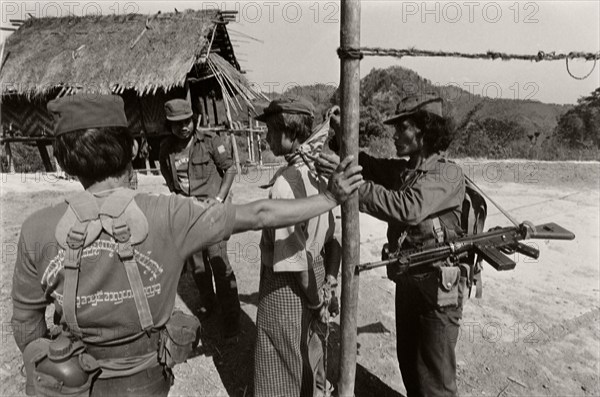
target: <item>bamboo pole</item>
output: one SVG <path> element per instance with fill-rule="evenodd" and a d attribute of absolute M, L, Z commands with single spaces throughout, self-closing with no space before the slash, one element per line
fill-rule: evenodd
<path fill-rule="evenodd" d="M 241 168 L 238 149 L 237 146 L 237 142 L 235 137 L 235 133 L 233 131 L 233 123 L 229 106 L 228 102 L 224 96 L 223 101 L 225 106 L 227 119 L 230 130 L 230 136 L 233 152 L 236 169 L 238 175 L 241 175 Z M 216 103 L 213 97 L 213 104 L 215 107 L 215 115 L 216 113 Z"/>
<path fill-rule="evenodd" d="M 342 205 L 342 243 L 343 251 L 342 255 L 341 334 L 341 350 L 338 391 L 340 397 L 350 397 L 354 395 L 354 390 L 356 370 L 357 311 L 358 305 L 359 275 L 354 270 L 360 259 L 360 250 L 359 243 L 360 239 L 358 195 L 356 193 Z M 360 70 L 359 59 L 341 58 L 341 126 L 342 130 L 341 159 L 351 154 L 358 158 L 359 100 Z M 340 48 L 360 48 L 360 0 L 342 0 L 341 8 Z"/>
<path fill-rule="evenodd" d="M 214 116 L 214 120 L 215 128 L 219 123 L 218 112 L 217 107 L 216 100 L 213 96 L 212 100 L 213 112 Z"/>
<path fill-rule="evenodd" d="M 204 113 L 206 117 L 205 121 L 204 126 L 209 127 L 210 127 L 210 118 L 208 104 L 206 95 L 203 96 Z"/>
<path fill-rule="evenodd" d="M 259 166 L 263 166 L 263 161 L 262 154 L 261 143 L 260 145 L 261 139 L 260 132 L 257 132 L 256 138 L 257 146 L 258 158 L 258 162 Z"/>
<path fill-rule="evenodd" d="M 5 149 L 7 158 L 8 168 L 8 172 L 15 174 L 14 160 L 9 142 L 5 142 Z"/>
<path fill-rule="evenodd" d="M 252 120 L 250 112 L 250 110 L 248 107 L 247 111 L 248 125 L 247 137 L 248 149 L 248 161 L 251 163 L 255 162 L 254 161 L 254 152 L 252 136 L 253 132 L 252 124 Z"/>
<path fill-rule="evenodd" d="M 46 172 L 49 173 L 54 171 L 53 168 L 52 163 L 47 150 L 47 146 L 42 141 L 38 141 L 36 145 L 38 149 Z"/>
<path fill-rule="evenodd" d="M 251 127 L 250 125 L 248 133 L 250 139 L 249 140 L 249 157 L 250 162 L 254 163 L 255 162 L 254 155 L 254 133 L 252 129 L 252 125 Z"/>

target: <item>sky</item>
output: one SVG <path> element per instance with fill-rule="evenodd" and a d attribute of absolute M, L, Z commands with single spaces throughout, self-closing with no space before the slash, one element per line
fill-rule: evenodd
<path fill-rule="evenodd" d="M 533 55 L 539 51 L 565 53 L 573 51 L 600 52 L 600 1 L 460 1 L 438 2 L 408 1 L 361 1 L 361 46 L 370 47 L 454 51 L 472 53 L 489 51 Z M 293 86 L 320 83 L 337 86 L 340 78 L 340 62 L 335 50 L 339 47 L 341 3 L 336 1 L 99 1 L 12 2 L 1 0 L 1 26 L 10 26 L 9 18 L 26 18 L 28 12 L 38 16 L 66 15 L 70 12 L 76 15 L 123 13 L 135 12 L 144 14 L 189 9 L 222 9 L 239 11 L 236 20 L 228 25 L 235 52 L 248 79 L 265 91 L 282 91 Z M 458 86 L 472 93 L 493 98 L 531 99 L 549 103 L 571 104 L 600 86 L 600 63 L 586 80 L 576 80 L 568 74 L 564 60 L 547 62 L 471 60 L 467 59 L 424 57 L 415 58 L 365 57 L 360 64 L 361 78 L 373 69 L 398 65 L 411 69 L 436 84 Z M 592 70 L 593 62 L 574 60 L 569 63 L 572 74 L 583 77 Z"/>

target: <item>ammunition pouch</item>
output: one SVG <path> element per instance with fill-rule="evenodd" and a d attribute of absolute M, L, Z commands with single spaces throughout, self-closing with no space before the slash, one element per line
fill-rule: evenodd
<path fill-rule="evenodd" d="M 169 368 L 173 367 L 177 364 L 185 362 L 197 344 L 199 336 L 200 323 L 196 316 L 188 315 L 180 311 L 175 311 L 160 333 L 160 342 L 158 354 L 159 362 Z"/>
<path fill-rule="evenodd" d="M 459 285 L 461 276 L 460 267 L 454 266 L 450 267 L 444 266 L 440 268 L 437 296 L 437 304 L 438 308 L 451 307 L 457 307 L 459 303 Z"/>

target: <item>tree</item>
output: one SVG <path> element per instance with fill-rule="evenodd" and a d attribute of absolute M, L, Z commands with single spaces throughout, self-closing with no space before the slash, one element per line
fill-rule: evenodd
<path fill-rule="evenodd" d="M 598 88 L 588 96 L 580 98 L 577 106 L 567 112 L 559 119 L 558 124 L 554 132 L 555 138 L 559 141 L 566 144 L 571 148 L 596 149 L 600 149 L 600 88 Z"/>

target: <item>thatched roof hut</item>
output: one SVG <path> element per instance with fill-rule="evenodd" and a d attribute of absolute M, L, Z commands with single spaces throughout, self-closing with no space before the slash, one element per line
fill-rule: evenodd
<path fill-rule="evenodd" d="M 2 96 L 2 126 L 5 133 L 8 128 L 26 136 L 42 135 L 51 128 L 51 120 L 45 108 L 47 102 L 56 97 L 76 92 L 99 93 L 115 93 L 123 96 L 131 128 L 134 133 L 159 134 L 162 130 L 164 117 L 163 103 L 171 98 L 190 96 L 198 111 L 207 114 L 206 96 L 224 100 L 228 106 L 239 106 L 240 101 L 233 98 L 235 94 L 248 104 L 263 94 L 254 90 L 241 73 L 226 27 L 232 13 L 212 10 L 189 11 L 149 16 L 135 14 L 100 16 L 50 18 L 33 18 L 26 21 L 6 40 L 0 66 L 0 92 Z M 197 99 L 204 97 L 204 102 Z"/>

